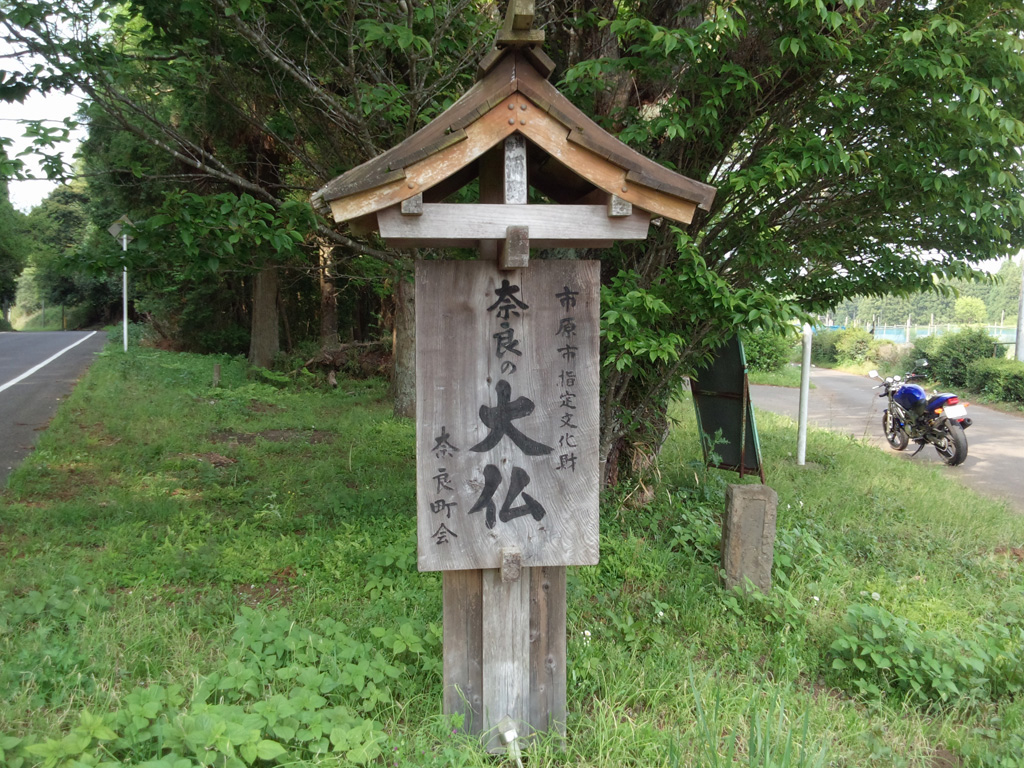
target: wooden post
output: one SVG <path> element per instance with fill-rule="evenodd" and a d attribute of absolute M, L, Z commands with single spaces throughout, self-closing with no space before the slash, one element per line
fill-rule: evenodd
<path fill-rule="evenodd" d="M 483 693 L 482 570 L 443 571 L 443 713 L 448 714 L 460 714 L 465 717 L 464 728 L 469 733 L 481 733 L 483 729 Z"/>
<path fill-rule="evenodd" d="M 491 752 L 503 751 L 495 726 L 507 716 L 516 722 L 521 736 L 537 731 L 556 732 L 564 737 L 566 705 L 566 566 L 519 568 L 518 579 L 512 580 L 513 567 L 443 572 L 444 670 L 444 713 L 465 715 L 467 732 L 483 734 L 486 748 Z M 480 203 L 526 204 L 526 144 L 521 136 L 512 136 L 481 159 Z M 507 269 L 520 269 L 528 264 L 528 233 L 509 233 L 509 241 L 518 236 L 518 246 L 508 242 L 480 241 L 480 259 L 496 259 Z"/>

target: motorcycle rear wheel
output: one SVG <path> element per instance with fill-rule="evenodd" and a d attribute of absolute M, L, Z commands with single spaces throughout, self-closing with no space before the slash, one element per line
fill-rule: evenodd
<path fill-rule="evenodd" d="M 902 427 L 897 424 L 890 411 L 886 409 L 883 414 L 883 432 L 890 447 L 897 451 L 903 451 L 907 446 L 909 441 L 909 437 Z"/>
<path fill-rule="evenodd" d="M 944 434 L 940 442 L 935 443 L 936 450 L 948 466 L 957 466 L 963 463 L 968 453 L 968 444 L 962 427 L 957 422 L 946 422 Z"/>

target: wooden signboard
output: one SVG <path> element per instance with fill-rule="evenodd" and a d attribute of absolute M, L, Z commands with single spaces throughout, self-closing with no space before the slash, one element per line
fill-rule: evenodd
<path fill-rule="evenodd" d="M 503 568 L 512 560 L 523 567 L 596 564 L 598 560 L 599 314 L 599 263 L 595 261 L 533 261 L 526 270 L 500 271 L 494 261 L 420 261 L 416 268 L 417 386 L 417 508 L 419 568 L 424 571 Z"/>

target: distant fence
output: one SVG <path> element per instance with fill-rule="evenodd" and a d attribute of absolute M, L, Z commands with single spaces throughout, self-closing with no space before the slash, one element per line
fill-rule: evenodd
<path fill-rule="evenodd" d="M 868 329 L 876 339 L 889 341 L 898 344 L 908 343 L 908 325 L 894 326 L 878 325 L 872 330 L 869 325 Z M 940 336 L 944 334 L 958 332 L 963 327 L 956 324 L 909 326 L 909 340 L 931 336 Z M 1016 328 L 1008 326 L 987 325 L 985 326 L 968 326 L 974 328 L 980 328 L 997 340 L 999 344 L 1010 347 L 1014 346 L 1016 339 Z M 839 325 L 818 325 L 815 330 L 842 330 L 847 326 Z M 1006 354 L 1014 354 L 1011 348 Z"/>
<path fill-rule="evenodd" d="M 908 327 L 904 326 L 876 326 L 873 334 L 876 339 L 883 339 L 897 343 L 908 343 Z M 910 341 L 922 337 L 958 332 L 962 328 L 957 325 L 951 324 L 947 325 L 921 326 L 910 326 Z M 1016 328 L 993 325 L 987 326 L 977 326 L 1001 342 L 1014 343 L 1016 336 Z"/>

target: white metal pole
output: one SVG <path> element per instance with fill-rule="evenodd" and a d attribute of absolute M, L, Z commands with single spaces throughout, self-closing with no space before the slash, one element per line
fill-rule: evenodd
<path fill-rule="evenodd" d="M 1015 341 L 1015 358 L 1019 361 L 1024 361 L 1024 258 L 1023 256 L 1021 261 L 1022 273 L 1021 292 L 1017 322 Z"/>
<path fill-rule="evenodd" d="M 809 387 L 809 381 L 811 362 L 812 330 L 810 325 L 805 323 L 803 327 L 803 348 L 799 408 L 797 458 L 797 465 L 804 466 L 806 457 L 806 444 L 808 413 Z"/>
<path fill-rule="evenodd" d="M 127 309 L 128 305 L 127 298 L 128 283 L 127 278 L 127 268 L 125 263 L 123 270 L 123 295 L 122 299 L 123 321 L 123 350 L 127 353 L 128 345 L 128 338 Z M 122 246 L 123 252 L 127 252 L 127 235 L 125 232 L 122 236 Z"/>

